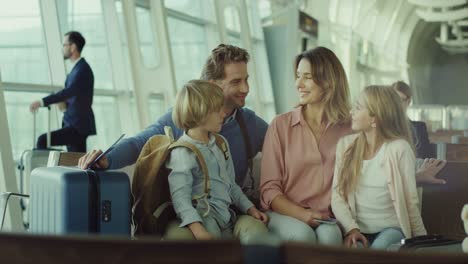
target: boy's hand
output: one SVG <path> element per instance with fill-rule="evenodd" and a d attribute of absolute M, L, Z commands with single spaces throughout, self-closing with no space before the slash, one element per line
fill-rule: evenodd
<path fill-rule="evenodd" d="M 249 215 L 261 221 L 265 224 L 267 223 L 269 219 L 267 215 L 263 212 L 259 211 L 256 207 L 252 207 L 247 210 L 248 215 Z"/>
<path fill-rule="evenodd" d="M 200 222 L 195 222 L 190 224 L 189 223 L 188 227 L 194 236 L 196 240 L 213 240 L 214 238 L 204 227 Z"/>

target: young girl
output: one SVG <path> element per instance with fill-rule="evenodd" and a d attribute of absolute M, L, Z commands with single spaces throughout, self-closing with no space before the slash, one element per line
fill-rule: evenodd
<path fill-rule="evenodd" d="M 345 245 L 349 247 L 361 244 L 378 249 L 384 249 L 402 239 L 427 234 L 418 209 L 418 199 L 415 178 L 415 157 L 412 145 L 409 124 L 400 99 L 397 94 L 391 87 L 383 86 L 370 86 L 365 88 L 351 113 L 352 117 L 352 129 L 358 133 L 342 138 L 338 144 L 336 154 L 336 164 L 332 197 L 332 208 L 338 221 L 342 224 L 345 234 Z"/>
<path fill-rule="evenodd" d="M 235 213 L 228 208 L 232 203 L 241 211 L 265 223 L 269 220 L 265 213 L 258 211 L 244 194 L 241 189 L 235 182 L 235 174 L 232 160 L 230 154 L 226 156 L 217 145 L 213 134 L 220 131 L 224 120 L 225 114 L 222 109 L 224 98 L 221 88 L 210 82 L 198 80 L 192 80 L 187 83 L 178 94 L 176 100 L 176 105 L 173 111 L 173 119 L 178 127 L 185 131 L 184 135 L 179 139 L 190 143 L 196 146 L 203 156 L 208 169 L 211 191 L 207 201 L 199 201 L 195 208 L 192 204 L 192 197 L 204 194 L 204 176 L 194 153 L 185 148 L 177 148 L 172 151 L 166 164 L 167 168 L 172 170 L 168 178 L 173 205 L 178 217 L 181 221 L 179 227 L 188 227 L 195 239 L 232 238 L 232 230 L 235 220 Z"/>

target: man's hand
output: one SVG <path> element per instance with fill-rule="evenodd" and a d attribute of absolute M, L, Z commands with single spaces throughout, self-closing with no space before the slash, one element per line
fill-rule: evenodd
<path fill-rule="evenodd" d="M 261 221 L 265 224 L 268 223 L 269 218 L 268 217 L 265 213 L 260 211 L 254 206 L 250 208 L 249 208 L 247 212 L 247 214 Z"/>
<path fill-rule="evenodd" d="M 79 159 L 78 166 L 79 168 L 83 169 L 87 169 L 90 164 L 101 154 L 104 153 L 100 150 L 92 150 Z M 107 169 L 109 166 L 109 162 L 105 155 L 93 166 L 93 168 L 102 169 Z"/>
<path fill-rule="evenodd" d="M 416 175 L 416 180 L 418 184 L 424 183 L 435 184 L 444 184 L 447 182 L 446 181 L 442 179 L 438 179 L 435 177 L 446 164 L 447 162 L 446 160 L 442 160 L 434 159 L 433 158 L 429 159 L 426 158 L 420 168 L 417 170 Z"/>
<path fill-rule="evenodd" d="M 196 240 L 213 240 L 214 238 L 205 228 L 200 222 L 195 222 L 190 224 L 189 223 L 188 227 L 194 236 Z"/>
<path fill-rule="evenodd" d="M 349 248 L 352 247 L 357 247 L 357 242 L 361 241 L 360 242 L 366 247 L 368 247 L 368 241 L 364 235 L 357 229 L 353 229 L 347 234 L 344 241 L 344 245 Z"/>
<path fill-rule="evenodd" d="M 40 108 L 42 106 L 42 102 L 38 100 L 33 102 L 29 105 L 31 106 L 29 107 L 31 112 L 33 113 L 37 112 L 38 108 Z"/>

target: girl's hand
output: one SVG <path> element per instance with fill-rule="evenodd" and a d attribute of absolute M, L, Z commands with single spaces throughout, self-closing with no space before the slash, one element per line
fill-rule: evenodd
<path fill-rule="evenodd" d="M 259 211 L 257 208 L 253 207 L 252 207 L 247 210 L 248 215 L 249 215 L 261 221 L 265 224 L 269 221 L 268 215 L 267 215 L 263 212 Z"/>
<path fill-rule="evenodd" d="M 360 233 L 359 229 L 353 229 L 347 234 L 345 238 L 344 243 L 346 247 L 357 247 L 357 242 L 359 242 L 359 241 L 366 247 L 368 247 L 368 241 L 365 236 L 361 233 Z"/>

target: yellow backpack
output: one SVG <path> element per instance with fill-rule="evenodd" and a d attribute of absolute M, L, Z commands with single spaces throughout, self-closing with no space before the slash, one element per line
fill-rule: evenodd
<path fill-rule="evenodd" d="M 204 159 L 202 155 L 195 145 L 181 140 L 175 141 L 170 127 L 165 126 L 165 135 L 157 135 L 150 138 L 144 146 L 136 162 L 132 186 L 132 191 L 134 204 L 132 209 L 133 215 L 134 235 L 154 235 L 163 236 L 168 223 L 177 218 L 171 202 L 171 198 L 168 181 L 168 176 L 171 171 L 164 166 L 171 150 L 180 147 L 184 147 L 189 149 L 196 154 L 197 159 L 204 175 L 204 193 L 192 198 L 195 201 L 203 199 L 207 204 L 210 192 L 210 184 L 208 170 Z M 229 157 L 229 152 L 225 141 L 220 135 L 214 134 L 216 141 L 216 145 L 223 151 L 226 161 Z"/>

